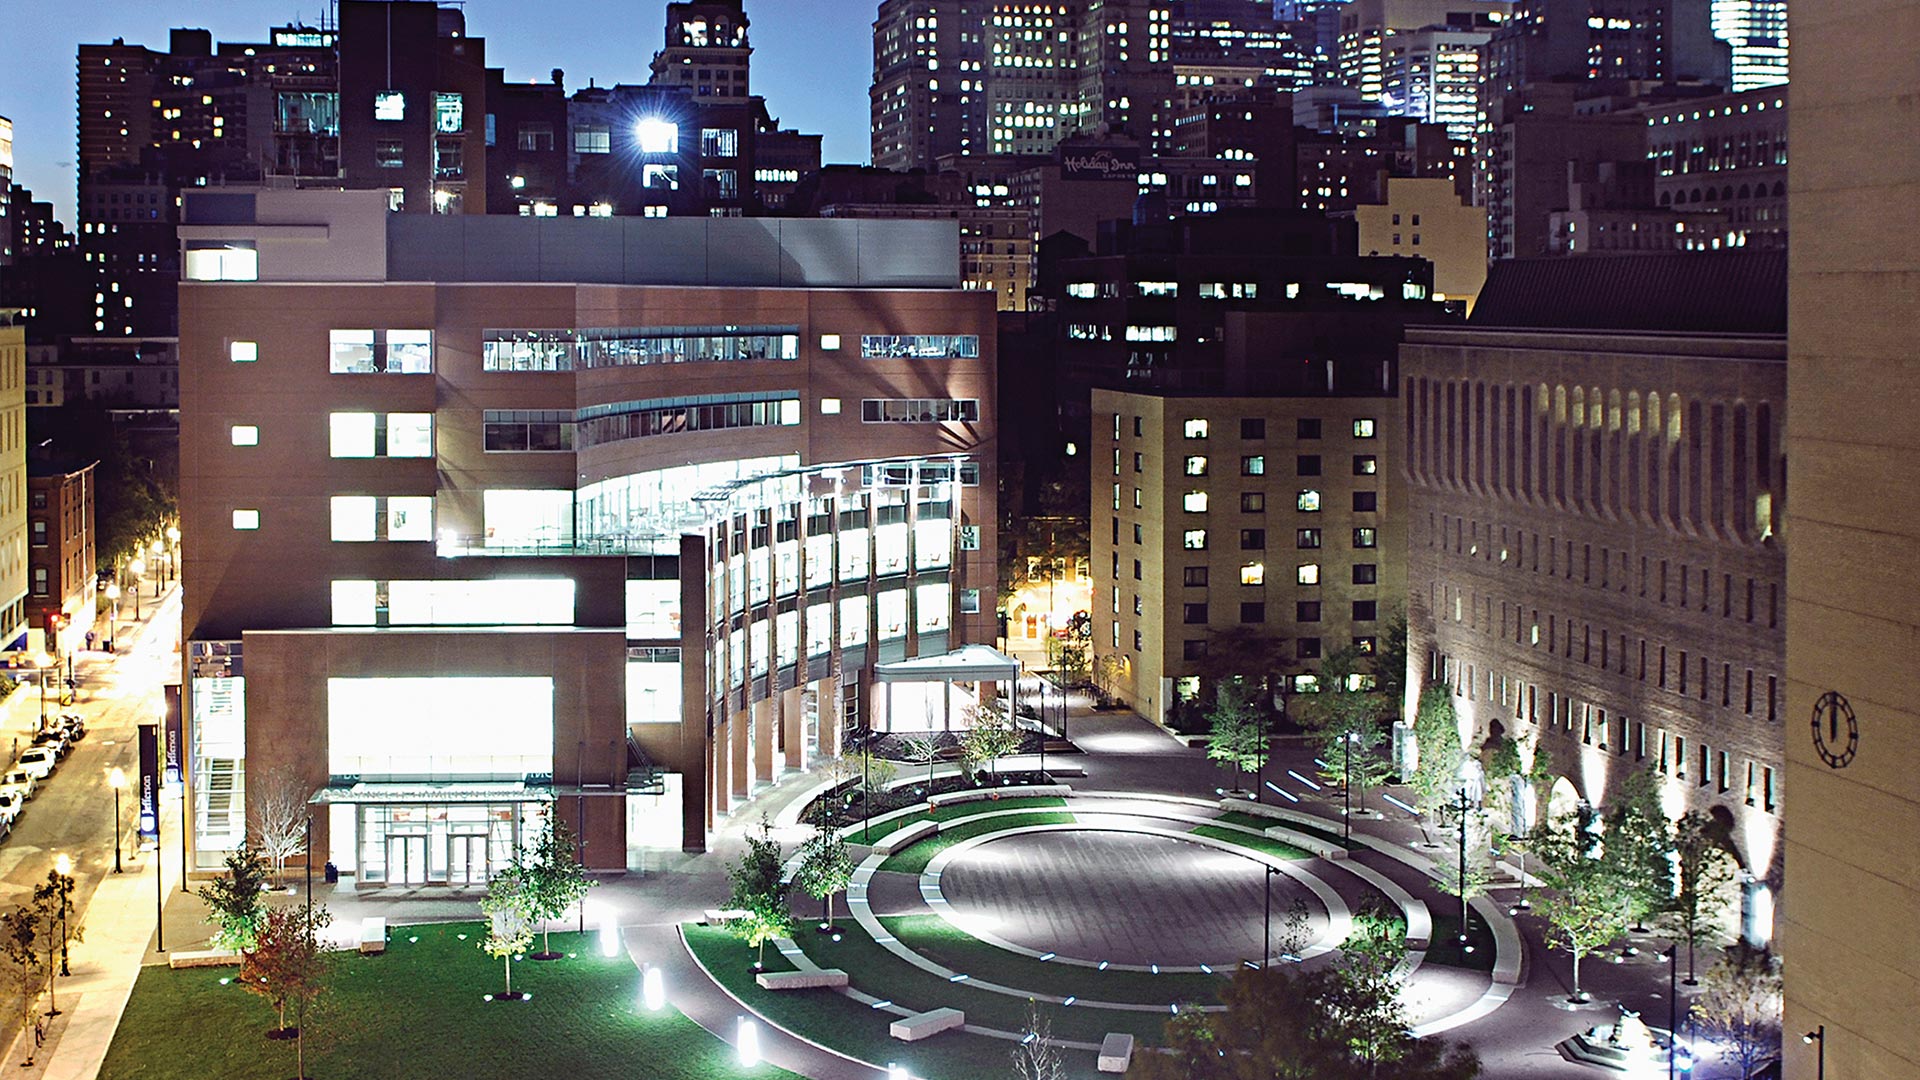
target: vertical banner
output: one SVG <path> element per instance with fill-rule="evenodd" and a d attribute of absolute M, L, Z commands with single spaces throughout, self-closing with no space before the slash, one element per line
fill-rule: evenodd
<path fill-rule="evenodd" d="M 139 833 L 143 841 L 157 841 L 159 828 L 159 812 L 158 789 L 160 781 L 159 738 L 159 726 L 153 723 L 142 723 L 138 728 L 139 785 L 138 790 Z"/>
<path fill-rule="evenodd" d="M 166 704 L 162 746 L 163 779 L 168 788 L 177 788 L 183 781 L 183 736 L 181 687 L 176 683 L 163 686 Z"/>

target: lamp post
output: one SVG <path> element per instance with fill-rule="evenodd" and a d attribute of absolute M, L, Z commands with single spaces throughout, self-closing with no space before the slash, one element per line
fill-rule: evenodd
<path fill-rule="evenodd" d="M 1272 953 L 1271 946 L 1271 884 L 1273 877 L 1280 872 L 1272 864 L 1262 864 L 1265 872 L 1264 885 L 1263 951 L 1260 969 L 1264 970 L 1270 962 Z"/>
<path fill-rule="evenodd" d="M 170 526 L 164 531 L 168 544 L 168 560 L 170 576 L 177 581 L 178 575 L 178 548 L 181 534 L 177 526 Z"/>
<path fill-rule="evenodd" d="M 1671 944 L 1664 957 L 1669 960 L 1669 1022 L 1668 1075 L 1669 1080 L 1675 1080 L 1675 1074 L 1677 1053 L 1677 969 L 1678 944 Z"/>
<path fill-rule="evenodd" d="M 114 633 L 120 610 L 119 604 L 122 594 L 121 588 L 117 582 L 110 582 L 105 589 L 105 594 L 110 602 L 108 630 L 106 642 L 108 653 L 114 653 Z"/>
<path fill-rule="evenodd" d="M 113 873 L 118 874 L 123 873 L 121 846 L 121 808 L 120 798 L 122 790 L 126 788 L 128 783 L 125 771 L 116 765 L 111 771 L 108 778 L 109 785 L 113 791 L 114 799 L 113 837 L 114 851 L 114 866 Z"/>
<path fill-rule="evenodd" d="M 313 858 L 312 837 L 313 819 L 311 813 L 306 816 L 304 845 L 305 849 L 305 873 L 308 944 L 312 946 L 314 939 L 313 906 Z"/>
<path fill-rule="evenodd" d="M 163 818 L 156 799 L 154 807 L 155 813 L 155 826 L 154 861 L 156 876 L 156 951 L 166 953 L 164 942 L 164 892 L 162 866 L 162 839 L 161 835 Z M 186 875 L 186 865 L 184 855 L 184 832 L 186 809 L 183 801 L 182 825 L 183 834 L 182 881 L 184 886 Z"/>
<path fill-rule="evenodd" d="M 1350 845 L 1351 839 L 1351 765 L 1356 733 L 1349 731 L 1343 735 L 1343 840 Z"/>
<path fill-rule="evenodd" d="M 131 580 L 131 590 L 136 606 L 135 622 L 141 619 L 140 600 L 141 602 L 140 583 L 146 569 L 146 562 L 141 556 L 135 555 L 127 565 L 127 570 Z"/>
<path fill-rule="evenodd" d="M 46 652 L 41 652 L 34 657 L 34 663 L 38 670 L 38 679 L 40 686 L 40 712 L 38 732 L 44 732 L 47 726 L 47 716 L 46 683 L 48 676 L 48 669 L 54 664 L 54 658 Z"/>
<path fill-rule="evenodd" d="M 61 931 L 61 961 L 59 975 L 70 976 L 68 957 L 68 914 L 71 904 L 70 899 L 74 886 L 72 875 L 73 864 L 69 855 L 62 853 L 55 858 L 55 894 L 58 899 Z"/>
<path fill-rule="evenodd" d="M 1815 1045 L 1817 1049 L 1817 1080 L 1824 1080 L 1824 1046 L 1825 1030 L 1823 1022 L 1817 1026 L 1815 1030 L 1810 1031 L 1803 1035 L 1803 1043 Z"/>
<path fill-rule="evenodd" d="M 149 550 L 155 570 L 154 580 L 155 586 L 155 599 L 159 598 L 166 571 L 160 560 L 164 550 L 162 543 L 157 539 L 150 545 Z"/>
<path fill-rule="evenodd" d="M 862 740 L 862 792 L 861 797 L 863 813 L 863 843 L 870 843 L 870 825 L 872 813 L 871 799 L 872 793 L 870 782 L 870 764 L 872 751 L 871 742 L 871 729 L 867 728 L 868 736 Z"/>
<path fill-rule="evenodd" d="M 1459 833 L 1458 842 L 1458 887 L 1460 906 L 1458 942 L 1464 951 L 1471 948 L 1468 944 L 1468 901 L 1466 883 L 1467 853 L 1467 818 L 1472 806 L 1469 790 L 1463 786 L 1458 789 L 1453 809 L 1457 812 Z"/>

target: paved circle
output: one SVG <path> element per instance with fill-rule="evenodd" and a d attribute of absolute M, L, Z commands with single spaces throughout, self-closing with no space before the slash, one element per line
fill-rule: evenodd
<path fill-rule="evenodd" d="M 1055 831 L 994 838 L 958 854 L 940 874 L 940 888 L 958 924 L 1031 949 L 1087 960 L 1139 965 L 1191 966 L 1202 963 L 1223 966 L 1259 956 L 1262 946 L 1266 875 L 1261 863 L 1218 849 L 1169 838 L 1124 833 Z M 1310 941 L 1325 929 L 1326 910 L 1307 888 L 1283 874 L 1272 878 L 1274 948 L 1280 951 L 1286 914 L 1296 897 L 1308 906 Z"/>

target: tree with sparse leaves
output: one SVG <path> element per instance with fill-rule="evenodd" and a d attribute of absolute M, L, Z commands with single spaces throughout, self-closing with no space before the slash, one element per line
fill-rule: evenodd
<path fill-rule="evenodd" d="M 1556 941 L 1572 956 L 1571 1001 L 1588 1000 L 1580 984 L 1580 967 L 1583 957 L 1619 938 L 1627 928 L 1620 876 L 1614 864 L 1603 858 L 1584 814 L 1577 818 L 1548 822 L 1532 834 L 1528 844 L 1540 861 L 1540 876 L 1548 889 L 1539 902 L 1539 912 L 1552 929 Z"/>
<path fill-rule="evenodd" d="M 1266 760 L 1268 743 L 1264 719 L 1252 696 L 1252 688 L 1242 680 L 1235 678 L 1221 681 L 1216 688 L 1216 699 L 1208 714 L 1210 729 L 1207 751 L 1209 759 L 1235 769 L 1235 792 L 1242 791 L 1244 774 L 1261 768 Z"/>
<path fill-rule="evenodd" d="M 268 872 L 266 861 L 257 850 L 245 843 L 226 858 L 226 874 L 198 890 L 198 896 L 208 904 L 210 920 L 217 928 L 212 940 L 216 947 L 238 952 L 251 948 L 266 909 L 264 894 L 267 886 Z"/>
<path fill-rule="evenodd" d="M 915 765 L 924 765 L 928 768 L 927 779 L 927 791 L 931 796 L 934 777 L 934 766 L 938 759 L 940 747 L 938 739 L 930 732 L 923 735 L 904 736 L 898 742 L 905 761 Z"/>
<path fill-rule="evenodd" d="M 304 783 L 292 769 L 283 765 L 267 770 L 257 783 L 249 777 L 248 792 L 255 846 L 270 864 L 276 877 L 282 875 L 289 859 L 305 850 L 311 786 Z"/>
<path fill-rule="evenodd" d="M 294 1040 L 296 1045 L 297 1076 L 304 1077 L 304 1045 L 308 1009 L 324 990 L 328 967 L 326 952 L 321 948 L 317 933 L 331 923 L 330 914 L 321 906 L 310 911 L 303 905 L 270 909 L 262 918 L 253 948 L 243 953 L 239 980 L 242 988 L 264 998 L 275 1008 L 279 1025 L 267 1037 Z M 295 1023 L 289 1026 L 286 1013 L 290 1005 L 295 1009 Z"/>
<path fill-rule="evenodd" d="M 747 834 L 747 849 L 729 873 L 733 889 L 728 907 L 744 913 L 729 924 L 730 929 L 758 952 L 755 968 L 764 967 L 764 943 L 773 939 L 793 934 L 793 918 L 788 898 L 789 886 L 783 879 L 781 846 L 771 836 L 771 820 L 763 814 L 757 830 Z"/>
<path fill-rule="evenodd" d="M 1761 1063 L 1780 1053 L 1783 985 L 1780 960 L 1765 949 L 1756 949 L 1743 941 L 1737 943 L 1704 975 L 1702 992 L 1690 1008 L 1698 1028 L 1726 1048 L 1728 1058 L 1739 1067 L 1739 1077 L 1751 1076 Z"/>
<path fill-rule="evenodd" d="M 1725 843 L 1725 829 L 1709 815 L 1690 810 L 1674 825 L 1676 887 L 1673 907 L 1674 919 L 1688 947 L 1688 983 L 1695 981 L 1695 951 L 1698 944 L 1711 941 L 1725 905 L 1725 897 L 1736 876 L 1736 864 Z"/>
<path fill-rule="evenodd" d="M 1385 782 L 1392 774 L 1391 762 L 1380 753 L 1388 734 L 1382 723 L 1382 702 L 1379 694 L 1365 688 L 1370 675 L 1364 670 L 1366 657 L 1351 645 L 1331 651 L 1323 658 L 1317 680 L 1318 692 L 1304 699 L 1303 720 L 1316 737 L 1322 776 L 1331 784 L 1352 784 L 1358 788 L 1358 807 L 1364 810 L 1366 790 Z"/>
<path fill-rule="evenodd" d="M 802 844 L 793 882 L 806 894 L 823 903 L 823 929 L 832 929 L 834 917 L 832 899 L 834 894 L 847 888 L 855 868 L 855 863 L 845 841 L 836 829 L 823 827 L 819 829 Z"/>
<path fill-rule="evenodd" d="M 526 868 L 517 861 L 495 872 L 479 906 L 488 919 L 488 929 L 479 946 L 488 955 L 503 961 L 505 976 L 503 999 L 512 1000 L 518 997 L 511 987 L 511 965 L 514 956 L 523 953 L 532 944 L 535 906 Z"/>
<path fill-rule="evenodd" d="M 588 878 L 578 858 L 576 836 L 570 826 L 550 814 L 523 867 L 530 915 L 542 934 L 542 951 L 533 958 L 541 960 L 554 959 L 560 955 L 550 949 L 550 922 L 562 917 L 576 905 L 583 902 L 586 895 L 597 883 Z"/>
<path fill-rule="evenodd" d="M 26 1048 L 29 1057 L 20 1064 L 24 1067 L 33 1065 L 45 1034 L 36 1005 L 39 993 L 46 984 L 48 968 L 41 955 L 41 943 L 45 933 L 45 912 L 42 905 L 28 904 L 16 908 L 0 918 L 0 962 L 4 963 L 7 993 L 19 1001 L 24 1030 L 32 1033 Z"/>
<path fill-rule="evenodd" d="M 997 763 L 1000 758 L 1016 752 L 1021 744 L 1021 736 L 1003 709 L 1003 703 L 996 699 L 967 707 L 968 727 L 960 741 L 965 764 L 970 772 L 977 772 L 982 765 L 990 765 L 996 781 L 998 777 Z"/>
<path fill-rule="evenodd" d="M 1012 1049 L 1013 1064 L 1012 1075 L 1016 1080 L 1065 1080 L 1067 1074 L 1059 1048 L 1052 1040 L 1049 1016 L 1040 1011 L 1035 1000 L 1030 998 L 1024 1036 Z"/>

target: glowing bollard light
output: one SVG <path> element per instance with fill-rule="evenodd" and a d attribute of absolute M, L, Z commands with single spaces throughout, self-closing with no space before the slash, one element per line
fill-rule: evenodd
<path fill-rule="evenodd" d="M 647 1011 L 659 1012 L 665 1005 L 664 977 L 662 969 L 650 966 L 644 971 L 642 987 L 642 1002 Z"/>
<path fill-rule="evenodd" d="M 887 1080 L 910 1080 L 908 1071 L 906 1067 L 895 1063 L 890 1063 L 887 1067 Z"/>
<path fill-rule="evenodd" d="M 757 1025 L 754 1020 L 742 1017 L 737 1020 L 736 1037 L 736 1045 L 739 1063 L 745 1068 L 753 1068 L 760 1064 L 761 1058 Z"/>
<path fill-rule="evenodd" d="M 616 913 L 609 907 L 596 907 L 595 916 L 598 926 L 598 938 L 601 955 L 609 959 L 618 955 L 620 947 L 620 935 L 616 920 Z"/>

